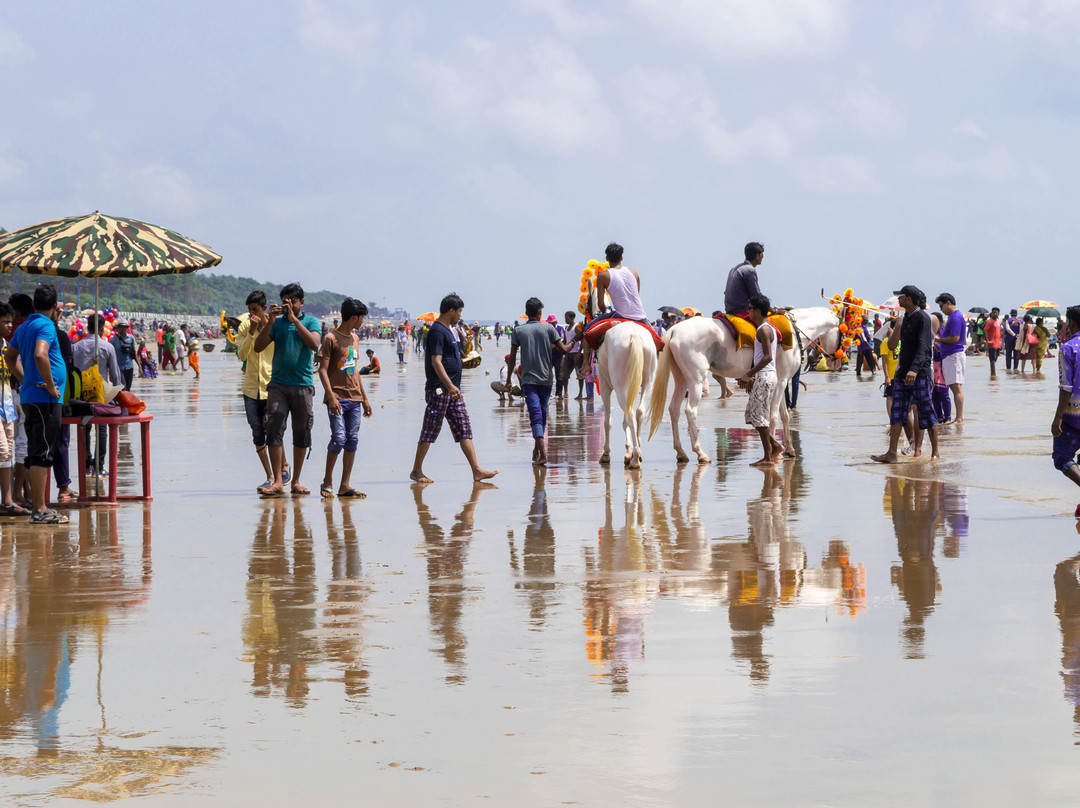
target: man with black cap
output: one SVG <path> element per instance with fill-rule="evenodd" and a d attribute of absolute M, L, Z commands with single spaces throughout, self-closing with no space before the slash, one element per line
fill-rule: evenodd
<path fill-rule="evenodd" d="M 893 398 L 890 416 L 890 446 L 885 454 L 872 456 L 872 460 L 883 463 L 896 463 L 899 440 L 913 400 L 916 404 L 918 417 L 915 438 L 915 457 L 921 453 L 921 436 L 918 431 L 924 429 L 929 433 L 933 461 L 940 458 L 936 429 L 936 419 L 932 402 L 932 350 L 934 339 L 930 317 L 927 311 L 925 294 L 914 285 L 907 285 L 894 293 L 905 312 L 899 324 L 900 353 L 893 379 Z"/>

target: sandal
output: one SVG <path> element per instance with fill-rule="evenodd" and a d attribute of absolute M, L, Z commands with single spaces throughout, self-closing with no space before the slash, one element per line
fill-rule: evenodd
<path fill-rule="evenodd" d="M 329 498 L 333 498 L 334 494 L 333 491 L 332 486 L 323 483 L 320 487 L 320 496 L 325 499 Z"/>
<path fill-rule="evenodd" d="M 273 487 L 274 483 L 272 479 L 267 479 L 264 483 L 258 486 L 257 487 L 256 491 L 261 494 L 264 489 L 268 489 Z"/>
<path fill-rule="evenodd" d="M 260 497 L 267 498 L 280 497 L 284 495 L 284 490 L 272 485 L 270 486 L 260 487 L 258 490 Z"/>
<path fill-rule="evenodd" d="M 366 498 L 366 494 L 351 488 L 343 492 L 339 492 L 338 495 L 341 498 L 357 498 L 362 499 Z"/>
<path fill-rule="evenodd" d="M 70 521 L 69 517 L 52 510 L 47 510 L 39 513 L 36 512 L 31 515 L 29 521 L 32 524 L 68 524 Z"/>
<path fill-rule="evenodd" d="M 56 502 L 61 503 L 69 503 L 77 501 L 77 494 L 73 491 L 67 491 L 58 493 Z"/>
<path fill-rule="evenodd" d="M 10 505 L 0 505 L 0 516 L 30 516 L 33 512 L 17 504 L 12 504 Z"/>
<path fill-rule="evenodd" d="M 297 485 L 293 485 L 290 491 L 291 495 L 297 496 L 301 496 L 311 494 L 310 490 L 303 486 Z"/>
<path fill-rule="evenodd" d="M 288 485 L 292 478 L 291 473 L 291 469 L 287 467 L 282 470 L 282 480 L 283 484 Z"/>

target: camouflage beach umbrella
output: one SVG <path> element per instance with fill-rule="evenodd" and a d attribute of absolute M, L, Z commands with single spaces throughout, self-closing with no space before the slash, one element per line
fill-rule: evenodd
<path fill-rule="evenodd" d="M 5 272 L 17 268 L 32 274 L 93 278 L 131 278 L 161 274 L 187 273 L 219 264 L 222 258 L 206 246 L 171 230 L 137 220 L 109 217 L 96 212 L 89 215 L 53 220 L 23 228 L 0 236 L 0 271 Z"/>

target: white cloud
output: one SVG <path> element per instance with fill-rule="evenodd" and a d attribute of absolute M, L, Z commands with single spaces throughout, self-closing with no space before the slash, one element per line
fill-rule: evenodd
<path fill-rule="evenodd" d="M 915 169 L 919 174 L 932 179 L 972 178 L 994 183 L 1004 183 L 1012 181 L 1020 175 L 1017 165 L 1006 147 L 997 145 L 974 157 L 959 158 L 941 153 L 933 153 L 921 156 L 915 160 Z"/>
<path fill-rule="evenodd" d="M 821 193 L 864 193 L 878 191 L 881 187 L 876 177 L 875 166 L 871 160 L 863 156 L 842 154 L 813 157 L 798 166 L 795 173 L 801 185 L 809 190 Z"/>
<path fill-rule="evenodd" d="M 27 60 L 33 55 L 33 51 L 18 34 L 0 25 L 0 65 L 14 65 Z"/>
<path fill-rule="evenodd" d="M 979 124 L 972 120 L 967 119 L 958 123 L 952 130 L 953 134 L 980 139 L 986 139 L 987 136 Z"/>
<path fill-rule="evenodd" d="M 600 96 L 600 87 L 595 77 L 572 50 L 550 40 L 543 40 L 529 47 L 517 48 L 501 42 L 497 48 L 485 40 L 472 37 L 463 41 L 461 50 L 452 57 L 441 59 L 417 59 L 410 64 L 415 76 L 425 85 L 437 110 L 436 123 L 478 138 L 488 138 L 493 133 L 507 134 L 518 144 L 542 151 L 565 154 L 598 149 L 610 145 L 613 135 L 612 114 Z"/>
<path fill-rule="evenodd" d="M 179 216 L 189 216 L 197 212 L 201 206 L 200 192 L 191 176 L 178 168 L 157 162 L 152 162 L 129 172 L 126 179 L 132 196 L 140 200 L 151 209 Z"/>
<path fill-rule="evenodd" d="M 368 59 L 378 39 L 379 27 L 377 19 L 366 10 L 366 3 L 362 5 L 355 21 L 333 15 L 325 5 L 317 0 L 305 0 L 302 9 L 302 21 L 299 33 L 299 40 L 311 49 L 356 63 L 362 63 Z"/>
<path fill-rule="evenodd" d="M 906 132 L 907 125 L 906 116 L 890 102 L 876 85 L 867 78 L 863 77 L 852 81 L 847 84 L 840 102 L 840 114 L 844 118 L 846 127 L 872 137 L 900 137 Z"/>
<path fill-rule="evenodd" d="M 1080 25 L 1080 2 L 1076 0 L 977 0 L 971 4 L 975 14 L 981 16 L 991 27 L 1005 33 L 1016 34 L 1035 33 L 1057 38 L 1065 29 L 1074 29 Z"/>
<path fill-rule="evenodd" d="M 623 86 L 627 110 L 637 119 L 636 128 L 661 139 L 676 139 L 687 137 L 698 140 L 711 157 L 722 162 L 734 162 L 754 155 L 782 161 L 792 152 L 791 140 L 786 128 L 776 120 L 763 118 L 750 121 L 741 126 L 733 124 L 724 118 L 701 76 L 694 74 L 680 74 L 673 71 L 634 69 L 625 76 Z"/>
<path fill-rule="evenodd" d="M 558 32 L 566 36 L 578 37 L 596 33 L 608 27 L 610 23 L 601 15 L 594 12 L 580 10 L 572 0 L 519 0 L 520 7 L 527 13 L 537 13 L 547 16 Z"/>
<path fill-rule="evenodd" d="M 649 23 L 668 30 L 678 37 L 706 45 L 714 56 L 779 54 L 785 56 L 826 51 L 843 39 L 847 27 L 846 12 L 848 0 L 632 0 L 633 8 Z"/>

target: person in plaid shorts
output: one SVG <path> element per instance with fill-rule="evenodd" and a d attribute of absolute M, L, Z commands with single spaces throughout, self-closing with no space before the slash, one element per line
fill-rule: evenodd
<path fill-rule="evenodd" d="M 937 421 L 932 402 L 932 349 L 934 342 L 933 328 L 927 311 L 925 294 L 914 285 L 907 285 L 895 293 L 905 313 L 900 323 L 900 353 L 892 383 L 892 408 L 890 414 L 890 445 L 887 453 L 872 456 L 872 460 L 883 463 L 896 463 L 899 439 L 913 401 L 917 410 L 917 428 L 915 434 L 916 457 L 920 454 L 921 436 L 918 430 L 926 430 L 930 439 L 933 461 L 940 458 L 936 429 Z"/>
<path fill-rule="evenodd" d="M 459 343 L 453 330 L 460 320 L 464 304 L 459 296 L 450 293 L 440 303 L 440 316 L 432 325 L 427 336 L 424 354 L 426 382 L 425 393 L 426 408 L 410 480 L 423 485 L 434 482 L 423 471 L 422 464 L 432 443 L 438 438 L 444 420 L 448 423 L 454 440 L 459 444 L 470 466 L 475 483 L 493 478 L 499 472 L 484 470 L 478 463 L 472 437 L 472 432 L 468 414 L 460 389 L 462 367 Z"/>

